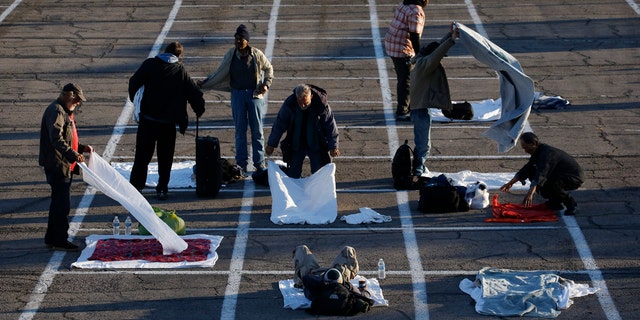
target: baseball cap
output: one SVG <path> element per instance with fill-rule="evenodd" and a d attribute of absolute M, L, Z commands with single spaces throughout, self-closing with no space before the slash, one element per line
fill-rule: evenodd
<path fill-rule="evenodd" d="M 82 88 L 78 85 L 74 83 L 69 83 L 63 87 L 62 91 L 67 92 L 74 92 L 81 100 L 82 101 L 87 101 L 83 93 Z"/>

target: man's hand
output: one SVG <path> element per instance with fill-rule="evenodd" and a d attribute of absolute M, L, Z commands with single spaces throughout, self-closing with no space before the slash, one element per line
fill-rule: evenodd
<path fill-rule="evenodd" d="M 529 190 L 523 202 L 524 207 L 527 208 L 532 206 L 533 204 L 533 198 L 537 189 L 537 187 L 536 185 L 532 185 Z"/>
<path fill-rule="evenodd" d="M 333 157 L 338 157 L 340 154 L 340 152 L 338 148 L 337 148 L 330 150 L 330 155 Z"/>
<path fill-rule="evenodd" d="M 504 192 L 509 192 L 513 184 L 514 183 L 509 182 L 507 183 L 502 186 L 501 186 L 499 190 L 503 191 Z"/>
<path fill-rule="evenodd" d="M 270 154 L 271 156 L 274 150 L 274 147 L 269 145 L 268 144 L 265 148 L 265 153 L 270 156 Z"/>

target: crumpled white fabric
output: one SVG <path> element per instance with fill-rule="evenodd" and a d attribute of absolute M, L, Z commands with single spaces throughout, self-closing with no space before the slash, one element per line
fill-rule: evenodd
<path fill-rule="evenodd" d="M 344 221 L 349 224 L 377 223 L 389 222 L 392 221 L 392 216 L 382 215 L 372 209 L 368 207 L 360 207 L 360 212 L 355 214 L 345 215 L 340 218 L 341 221 Z"/>
<path fill-rule="evenodd" d="M 565 279 L 554 274 L 541 271 L 518 271 L 486 267 L 480 270 L 475 280 L 463 279 L 459 284 L 459 288 L 470 296 L 476 302 L 475 309 L 478 314 L 501 316 L 528 316 L 546 318 L 554 318 L 560 315 L 562 309 L 566 309 L 573 304 L 572 298 L 580 297 L 595 293 L 600 289 L 590 287 L 584 284 L 576 284 L 571 280 Z"/>
<path fill-rule="evenodd" d="M 141 108 L 141 103 L 144 93 L 144 85 L 139 88 L 134 97 L 134 99 L 132 102 L 134 106 L 134 111 L 132 117 L 133 120 L 137 123 L 139 123 L 139 115 Z"/>
<path fill-rule="evenodd" d="M 78 162 L 83 170 L 83 180 L 104 193 L 121 204 L 136 218 L 138 222 L 144 225 L 147 229 L 162 245 L 164 254 L 180 253 L 188 247 L 188 244 L 181 238 L 165 223 L 156 215 L 153 209 L 146 199 L 118 172 L 106 161 L 95 152 L 91 152 L 91 155 L 86 164 Z"/>
<path fill-rule="evenodd" d="M 272 206 L 271 221 L 275 224 L 326 224 L 333 223 L 337 217 L 337 197 L 335 179 L 335 163 L 329 163 L 310 176 L 305 178 L 295 179 L 288 176 L 282 171 L 277 163 L 269 160 L 268 165 L 269 184 L 272 198 Z"/>

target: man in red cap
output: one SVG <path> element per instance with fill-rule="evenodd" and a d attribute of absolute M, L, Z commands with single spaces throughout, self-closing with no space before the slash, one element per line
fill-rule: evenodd
<path fill-rule="evenodd" d="M 86 99 L 80 86 L 72 82 L 64 86 L 58 98 L 47 107 L 42 117 L 40 139 L 39 165 L 44 167 L 47 182 L 51 187 L 51 203 L 49 209 L 47 230 L 45 236 L 45 245 L 54 250 L 79 251 L 79 246 L 67 240 L 69 225 L 68 217 L 70 210 L 70 188 L 73 174 L 80 174 L 80 169 L 76 162 L 84 162 L 85 158 L 82 152 L 91 152 L 91 146 L 79 144 L 74 115 L 74 113 Z"/>

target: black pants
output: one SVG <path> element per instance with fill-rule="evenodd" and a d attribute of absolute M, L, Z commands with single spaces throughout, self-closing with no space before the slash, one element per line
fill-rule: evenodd
<path fill-rule="evenodd" d="M 137 131 L 135 156 L 130 178 L 130 182 L 136 189 L 141 190 L 145 187 L 147 176 L 148 166 L 152 158 L 157 144 L 157 149 L 158 171 L 159 177 L 156 189 L 157 192 L 167 192 L 175 148 L 176 134 L 176 128 L 175 124 L 168 124 L 160 123 L 141 118 Z"/>
<path fill-rule="evenodd" d="M 410 111 L 410 65 L 407 65 L 407 58 L 401 58 L 391 57 L 393 63 L 397 78 L 397 84 L 396 88 L 397 98 L 397 104 L 396 115 L 408 115 Z"/>
<path fill-rule="evenodd" d="M 543 186 L 538 189 L 541 196 L 553 203 L 560 204 L 564 204 L 566 208 L 575 207 L 576 203 L 575 201 L 567 191 L 576 190 L 581 186 L 583 182 L 581 179 L 574 177 L 568 177 L 550 177 Z"/>
<path fill-rule="evenodd" d="M 46 244 L 62 244 L 66 243 L 68 236 L 69 223 L 68 218 L 70 211 L 70 190 L 72 178 L 52 174 L 46 172 L 47 182 L 51 188 L 51 201 L 49 210 L 47 230 L 44 239 Z"/>
<path fill-rule="evenodd" d="M 326 150 L 312 150 L 309 148 L 305 148 L 301 150 L 292 150 L 289 162 L 287 162 L 288 166 L 287 175 L 292 178 L 300 178 L 302 173 L 302 168 L 304 160 L 307 156 L 309 157 L 310 169 L 312 174 L 316 172 L 324 166 L 329 163 L 331 163 L 331 158 Z"/>

